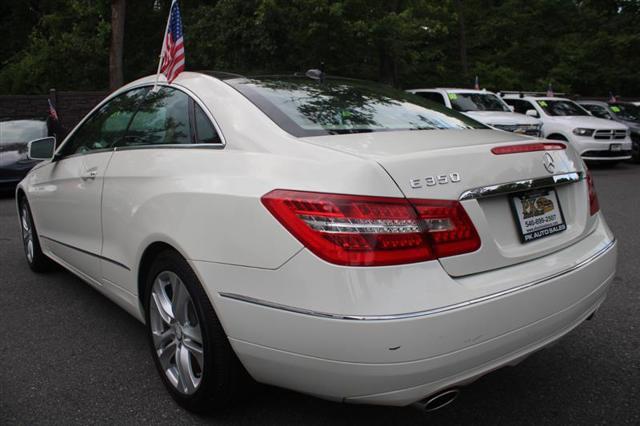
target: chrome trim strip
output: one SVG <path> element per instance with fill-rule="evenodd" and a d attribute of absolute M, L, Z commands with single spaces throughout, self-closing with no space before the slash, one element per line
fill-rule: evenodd
<path fill-rule="evenodd" d="M 178 146 L 174 145 L 143 145 L 129 148 L 133 149 L 151 146 L 158 149 L 163 148 L 206 148 L 223 149 L 226 145 L 226 139 L 219 126 L 209 109 L 201 99 L 192 91 L 178 84 L 168 84 L 165 82 L 158 82 L 157 85 L 172 88 L 181 91 L 191 98 L 194 102 L 200 106 L 212 123 L 222 143 L 217 144 L 183 144 Z M 101 101 L 88 113 L 83 117 L 61 142 L 55 150 L 53 159 L 56 155 L 79 128 L 97 111 L 114 98 L 129 91 L 144 87 L 153 87 L 154 83 L 150 82 L 146 82 L 129 86 L 117 90 L 109 94 Z M 74 154 L 59 159 L 59 160 L 68 158 L 75 156 L 87 155 L 98 152 L 121 151 L 123 147 L 110 147 L 110 148 Z"/>
<path fill-rule="evenodd" d="M 462 193 L 459 198 L 460 201 L 464 200 L 485 198 L 528 190 L 574 183 L 582 180 L 584 176 L 584 172 L 571 172 L 567 173 L 537 178 L 529 179 L 480 187 L 468 190 Z"/>
<path fill-rule="evenodd" d="M 433 309 L 400 314 L 378 315 L 352 315 L 321 312 L 307 309 L 290 306 L 233 293 L 220 292 L 219 295 L 224 298 L 289 312 L 317 317 L 341 320 L 374 321 L 397 320 L 408 319 L 429 316 L 446 312 L 466 307 L 501 297 L 535 286 L 556 278 L 580 268 L 590 262 L 601 256 L 616 244 L 616 240 L 614 238 L 602 248 L 588 258 L 573 266 L 547 277 L 517 286 L 509 289 L 466 301 Z"/>
<path fill-rule="evenodd" d="M 63 246 L 97 258 L 113 264 L 130 271 L 132 270 L 129 267 L 123 264 L 111 259 L 94 253 L 62 242 L 46 236 L 40 234 L 40 238 L 42 238 L 58 244 Z"/>

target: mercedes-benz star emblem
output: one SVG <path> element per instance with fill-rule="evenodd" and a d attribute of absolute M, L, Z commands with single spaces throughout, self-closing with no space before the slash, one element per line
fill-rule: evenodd
<path fill-rule="evenodd" d="M 544 157 L 543 164 L 545 168 L 549 173 L 553 173 L 555 170 L 555 166 L 553 158 L 550 153 L 545 153 Z"/>

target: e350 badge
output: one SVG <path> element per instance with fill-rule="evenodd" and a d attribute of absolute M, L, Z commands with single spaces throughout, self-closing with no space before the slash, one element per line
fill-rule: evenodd
<path fill-rule="evenodd" d="M 450 183 L 457 183 L 461 181 L 461 176 L 459 172 L 450 172 L 452 173 L 429 176 L 421 178 L 414 178 L 410 179 L 410 187 L 413 189 L 417 189 L 425 187 L 430 187 L 438 185 L 442 185 Z"/>

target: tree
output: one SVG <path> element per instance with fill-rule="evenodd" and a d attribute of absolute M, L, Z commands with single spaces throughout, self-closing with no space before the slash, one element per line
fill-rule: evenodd
<path fill-rule="evenodd" d="M 109 55 L 109 89 L 113 91 L 122 86 L 124 81 L 123 70 L 124 37 L 126 9 L 126 0 L 111 0 L 111 39 Z"/>

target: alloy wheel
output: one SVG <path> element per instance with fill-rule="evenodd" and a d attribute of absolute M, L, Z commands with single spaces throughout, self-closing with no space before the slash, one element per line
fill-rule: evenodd
<path fill-rule="evenodd" d="M 33 263 L 34 257 L 34 249 L 33 232 L 31 224 L 31 220 L 29 210 L 26 204 L 23 204 L 22 209 L 21 219 L 22 225 L 22 236 L 25 249 L 26 256 L 29 263 Z"/>
<path fill-rule="evenodd" d="M 204 365 L 204 355 L 202 333 L 197 313 L 190 295 L 185 285 L 176 273 L 169 271 L 160 272 L 154 281 L 150 297 L 150 325 L 154 347 L 161 366 L 169 382 L 182 394 L 191 395 L 197 391 L 202 380 Z"/>

